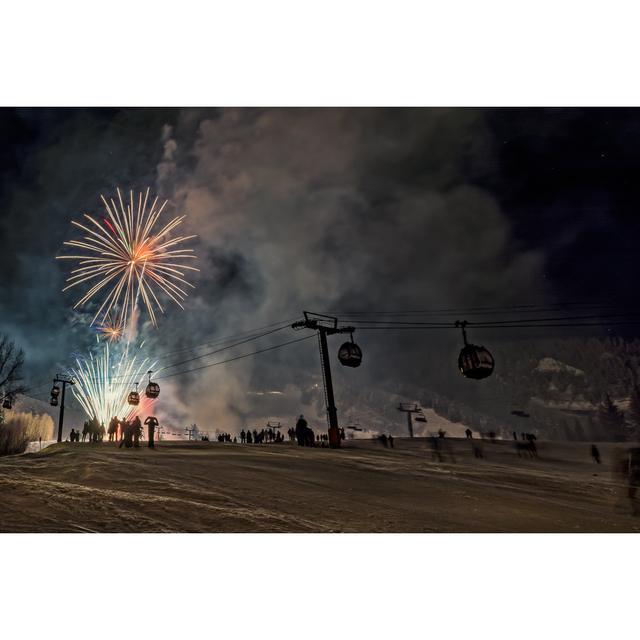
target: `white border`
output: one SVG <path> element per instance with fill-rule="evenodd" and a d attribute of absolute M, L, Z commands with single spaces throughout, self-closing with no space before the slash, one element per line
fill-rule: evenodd
<path fill-rule="evenodd" d="M 637 606 L 636 578 L 640 569 L 636 535 L 293 535 L 76 535 L 4 535 L 0 539 L 5 550 L 0 592 L 3 614 L 3 636 L 15 640 L 22 638 L 106 639 L 143 637 L 157 640 L 200 637 L 301 639 L 352 638 L 475 638 L 508 639 L 633 637 Z"/>
<path fill-rule="evenodd" d="M 637 2 L 548 1 L 352 2 L 194 2 L 75 1 L 37 2 L 24 0 L 2 7 L 0 104 L 10 105 L 639 105 L 640 89 L 637 80 Z M 189 536 L 0 536 L 4 558 L 0 590 L 4 638 L 154 638 L 368 638 L 574 638 L 633 637 L 638 560 L 636 535 L 484 536 L 483 535 Z"/>
<path fill-rule="evenodd" d="M 95 3 L 73 0 L 50 2 L 23 0 L 2 7 L 2 80 L 0 102 L 4 105 L 153 105 L 157 106 L 348 105 L 508 106 L 513 105 L 640 105 L 640 90 L 636 81 L 638 4 L 619 0 L 603 2 L 562 0 L 470 0 L 434 1 L 326 0 L 321 3 L 304 3 L 293 0 L 206 2 L 199 0 L 166 1 L 116 0 Z"/>

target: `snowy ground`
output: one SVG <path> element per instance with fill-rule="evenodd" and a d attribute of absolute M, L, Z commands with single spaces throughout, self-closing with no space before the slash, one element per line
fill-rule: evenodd
<path fill-rule="evenodd" d="M 449 451 L 444 462 L 434 459 L 426 439 L 396 439 L 393 450 L 373 441 L 348 441 L 341 450 L 299 448 L 292 445 L 241 445 L 214 443 L 164 442 L 159 449 L 118 449 L 109 443 L 52 445 L 41 452 L 0 459 L 0 532 L 219 532 L 384 532 L 583 532 L 640 530 L 640 518 L 632 517 L 623 479 L 612 472 L 614 445 L 600 445 L 604 464 L 593 464 L 587 443 L 539 443 L 540 459 L 519 459 L 511 442 L 483 443 L 484 459 L 474 458 L 469 441 L 445 439 Z"/>
<path fill-rule="evenodd" d="M 28 443 L 26 451 L 28 453 L 35 453 L 40 451 L 48 446 L 56 443 L 58 440 L 53 440 L 33 441 Z"/>

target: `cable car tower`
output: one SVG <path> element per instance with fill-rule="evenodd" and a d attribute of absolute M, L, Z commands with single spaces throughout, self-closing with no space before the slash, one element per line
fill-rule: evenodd
<path fill-rule="evenodd" d="M 299 321 L 292 324 L 294 330 L 305 328 L 317 331 L 318 335 L 321 367 L 323 379 L 328 425 L 329 447 L 338 448 L 341 441 L 336 408 L 335 404 L 327 340 L 327 335 L 342 334 L 351 334 L 351 341 L 343 344 L 340 348 L 338 354 L 339 359 L 343 366 L 356 367 L 360 365 L 362 358 L 362 352 L 358 345 L 353 342 L 353 333 L 356 329 L 350 326 L 338 327 L 338 318 L 331 316 L 304 311 L 304 320 Z"/>
<path fill-rule="evenodd" d="M 58 443 L 62 442 L 62 436 L 64 417 L 66 384 L 74 385 L 75 383 L 73 378 L 66 376 L 61 376 L 57 374 L 53 381 L 53 385 L 51 391 L 51 395 L 50 402 L 51 406 L 59 406 L 59 418 L 57 440 Z M 62 383 L 62 392 L 60 402 L 58 400 L 58 396 L 60 396 L 60 390 L 59 383 Z"/>
<path fill-rule="evenodd" d="M 407 423 L 408 427 L 409 435 L 412 439 L 414 437 L 413 428 L 413 423 L 412 414 L 424 415 L 422 409 L 417 403 L 412 404 L 410 403 L 399 403 L 397 408 L 398 410 L 407 414 Z"/>

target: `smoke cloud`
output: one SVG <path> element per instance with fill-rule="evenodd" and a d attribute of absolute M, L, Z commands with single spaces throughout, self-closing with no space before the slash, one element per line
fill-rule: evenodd
<path fill-rule="evenodd" d="M 228 109 L 195 117 L 191 111 L 179 117 L 175 127 L 162 128 L 163 156 L 157 168 L 157 188 L 180 211 L 187 213 L 190 231 L 198 234 L 199 277 L 184 314 L 171 313 L 153 339 L 156 345 L 182 347 L 301 316 L 302 311 L 366 311 L 502 305 L 521 301 L 524 290 L 533 303 L 544 299 L 545 291 L 540 287 L 543 257 L 539 252 L 523 250 L 514 239 L 510 220 L 493 196 L 468 180 L 492 159 L 491 139 L 481 114 L 464 110 Z M 288 424 L 302 411 L 319 427 L 325 420 L 317 346 L 310 340 L 265 354 L 168 380 L 175 416 L 190 416 L 203 429 L 219 427 L 230 430 L 279 418 Z M 373 412 L 368 400 L 371 389 L 386 389 L 390 396 L 402 387 L 420 388 L 420 361 L 428 357 L 430 346 L 443 337 L 420 335 L 410 343 L 405 336 L 355 333 L 365 353 L 363 367 L 348 371 L 333 363 L 342 417 L 366 416 L 381 427 L 391 417 L 380 401 Z M 274 344 L 302 335 L 284 331 L 259 343 Z M 333 337 L 331 347 L 334 354 L 341 340 Z M 252 351 L 250 344 L 232 353 Z M 401 428 L 404 417 L 392 416 Z M 451 360 L 457 355 L 452 341 Z"/>

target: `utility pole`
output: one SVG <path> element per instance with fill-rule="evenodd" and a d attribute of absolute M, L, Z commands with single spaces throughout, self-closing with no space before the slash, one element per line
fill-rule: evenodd
<path fill-rule="evenodd" d="M 409 435 L 412 439 L 414 437 L 413 430 L 413 426 L 412 413 L 421 413 L 422 409 L 416 404 L 404 403 L 399 403 L 397 408 L 398 410 L 407 414 L 407 423 L 408 427 Z"/>
<path fill-rule="evenodd" d="M 58 443 L 62 442 L 62 436 L 64 416 L 66 384 L 74 385 L 73 379 L 69 377 L 61 376 L 57 374 L 53 381 L 54 386 L 54 390 L 56 383 L 62 383 L 62 388 L 59 412 L 58 434 L 57 439 Z M 52 398 L 56 395 L 52 389 Z"/>
<path fill-rule="evenodd" d="M 292 324 L 293 329 L 307 328 L 318 331 L 321 367 L 323 378 L 328 425 L 329 446 L 333 448 L 339 448 L 341 440 L 334 397 L 329 355 L 327 341 L 327 336 L 342 333 L 348 333 L 353 334 L 355 327 L 338 327 L 338 318 L 321 314 L 313 314 L 304 311 L 305 319 Z"/>

